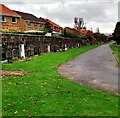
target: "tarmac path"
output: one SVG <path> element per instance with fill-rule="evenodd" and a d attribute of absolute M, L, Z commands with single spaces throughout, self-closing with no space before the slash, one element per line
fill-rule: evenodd
<path fill-rule="evenodd" d="M 70 79 L 80 84 L 85 85 L 89 87 L 101 90 L 107 92 L 118 94 L 118 67 L 117 62 L 113 53 L 109 46 L 109 44 L 106 44 L 91 50 L 83 54 L 59 67 L 58 70 L 60 73 L 69 79 Z"/>

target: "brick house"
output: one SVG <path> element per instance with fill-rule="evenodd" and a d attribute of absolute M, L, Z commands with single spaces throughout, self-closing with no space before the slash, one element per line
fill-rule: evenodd
<path fill-rule="evenodd" d="M 0 10 L 1 8 L 0 13 L 0 30 L 5 31 L 9 31 L 13 30 L 17 31 L 21 31 L 21 27 L 20 24 L 21 26 L 20 22 L 21 16 L 15 12 L 11 10 L 2 4 L 0 4 Z"/>
<path fill-rule="evenodd" d="M 54 34 L 55 33 L 61 33 L 62 27 L 55 23 L 49 19 L 44 18 L 40 17 L 39 19 L 43 21 L 44 23 L 49 22 L 52 30 Z M 45 29 L 45 26 L 44 27 Z"/>
<path fill-rule="evenodd" d="M 22 29 L 22 31 L 43 31 L 44 27 L 44 23 L 45 24 L 43 21 L 32 14 L 22 12 L 18 11 L 13 11 L 15 12 L 21 16 L 21 22 L 20 20 L 21 24 L 20 22 Z"/>
<path fill-rule="evenodd" d="M 63 29 L 67 32 L 65 33 L 72 33 L 78 35 L 80 34 L 79 31 L 73 28 L 67 27 L 66 27 Z"/>

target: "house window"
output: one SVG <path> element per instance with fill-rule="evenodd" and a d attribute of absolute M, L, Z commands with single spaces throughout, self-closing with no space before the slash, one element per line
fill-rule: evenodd
<path fill-rule="evenodd" d="M 17 19 L 14 17 L 12 17 L 12 23 L 17 23 Z"/>
<path fill-rule="evenodd" d="M 28 26 L 31 27 L 31 22 L 28 22 Z"/>
<path fill-rule="evenodd" d="M 40 28 L 44 28 L 45 26 L 45 24 L 41 23 L 40 26 Z"/>
<path fill-rule="evenodd" d="M 56 27 L 56 30 L 59 30 L 59 27 Z"/>
<path fill-rule="evenodd" d="M 6 17 L 5 16 L 1 16 L 0 19 L 1 22 L 6 22 Z"/>
<path fill-rule="evenodd" d="M 35 21 L 34 26 L 37 27 L 37 23 Z"/>
<path fill-rule="evenodd" d="M 59 27 L 54 26 L 53 29 L 55 30 L 59 30 Z"/>

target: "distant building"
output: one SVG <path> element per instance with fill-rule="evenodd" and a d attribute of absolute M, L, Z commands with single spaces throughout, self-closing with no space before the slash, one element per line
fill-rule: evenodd
<path fill-rule="evenodd" d="M 73 28 L 66 27 L 63 29 L 67 32 L 65 33 L 72 33 L 78 35 L 87 35 L 91 37 L 93 41 L 94 39 L 94 35 L 92 31 L 83 29 L 79 30 L 77 30 Z"/>
<path fill-rule="evenodd" d="M 55 23 L 49 19 L 40 17 L 39 19 L 42 21 L 44 21 L 44 23 L 49 22 L 49 23 L 51 27 L 51 31 L 52 29 L 53 33 L 61 33 L 62 27 Z M 44 27 L 45 29 L 45 26 Z"/>
<path fill-rule="evenodd" d="M 2 4 L 0 4 L 0 10 L 1 8 L 0 13 L 0 30 L 5 31 L 12 31 L 10 30 L 21 31 L 21 29 L 22 31 L 20 22 L 21 16 L 20 15 L 13 11 L 8 8 Z"/>
<path fill-rule="evenodd" d="M 79 30 L 74 29 L 76 28 L 65 27 L 64 29 L 66 33 L 72 33 L 78 35 L 79 35 Z"/>

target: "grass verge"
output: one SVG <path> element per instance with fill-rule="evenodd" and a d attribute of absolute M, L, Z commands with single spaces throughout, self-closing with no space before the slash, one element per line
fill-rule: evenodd
<path fill-rule="evenodd" d="M 59 74 L 56 69 L 59 65 L 79 55 L 84 53 L 89 50 L 94 48 L 98 46 L 85 46 L 87 47 L 83 47 L 69 50 L 64 52 L 60 52 L 48 54 L 45 54 L 41 56 L 33 57 L 33 58 L 29 60 L 15 62 L 12 64 L 4 64 L 3 67 L 4 70 L 27 70 L 28 72 L 26 75 L 18 77 L 19 76 L 9 76 L 3 77 L 2 84 L 2 98 L 3 112 L 3 116 L 117 116 L 118 114 L 118 96 L 113 95 L 109 94 L 93 89 L 87 88 L 89 87 L 82 86 L 67 79 L 66 79 Z"/>
<path fill-rule="evenodd" d="M 113 51 L 117 60 L 120 66 L 120 47 L 118 45 L 117 47 L 115 43 L 113 44 L 111 44 L 110 47 Z"/>

